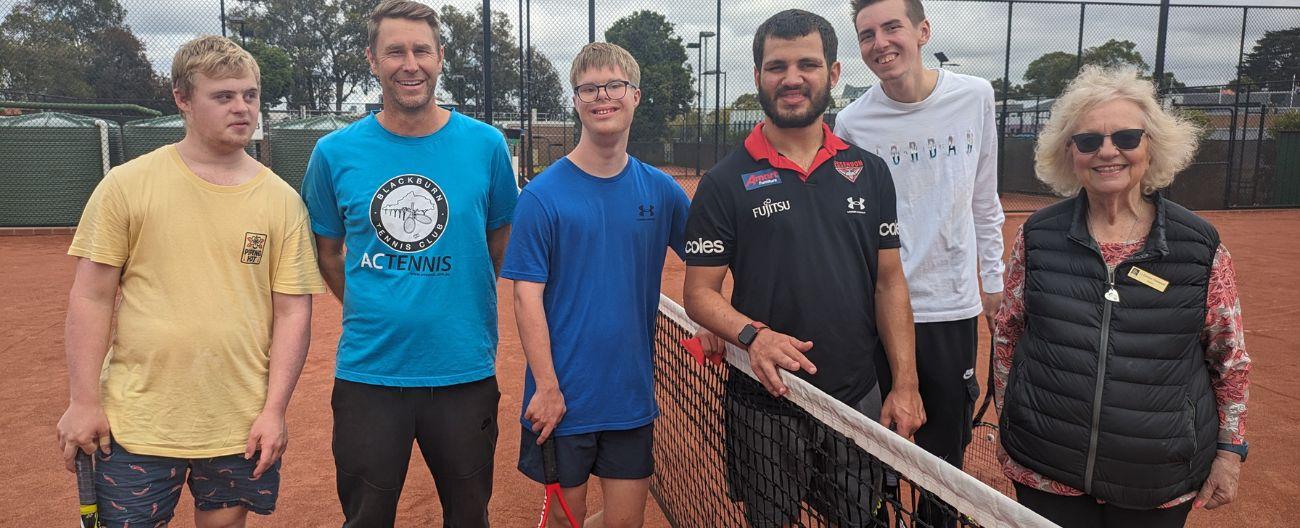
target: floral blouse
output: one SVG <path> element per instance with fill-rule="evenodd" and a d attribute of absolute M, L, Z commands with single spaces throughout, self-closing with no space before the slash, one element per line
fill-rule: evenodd
<path fill-rule="evenodd" d="M 1217 249 L 1212 266 L 1207 298 L 1207 317 L 1201 335 L 1207 362 L 1212 371 L 1212 387 L 1217 403 L 1219 419 L 1218 443 L 1245 444 L 1246 405 L 1248 398 L 1250 359 L 1245 348 L 1243 327 L 1238 290 L 1231 255 L 1221 243 Z M 1005 296 L 996 316 L 994 381 L 997 406 L 1000 414 L 1006 384 L 1013 364 L 1016 344 L 1024 332 L 1026 319 L 1024 302 L 1025 264 L 1024 236 L 1022 227 L 1016 238 L 1005 277 Z M 1045 477 L 1013 461 L 999 446 L 999 458 L 1005 475 L 1017 483 L 1043 491 L 1061 495 L 1080 496 L 1083 492 Z M 1135 241 L 1099 244 L 1107 265 L 1115 266 L 1145 246 L 1145 238 Z M 1166 509 L 1194 499 L 1196 492 L 1191 492 L 1159 506 Z"/>

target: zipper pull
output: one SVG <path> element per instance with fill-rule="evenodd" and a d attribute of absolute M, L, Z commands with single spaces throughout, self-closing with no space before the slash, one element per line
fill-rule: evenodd
<path fill-rule="evenodd" d="M 1110 288 L 1105 292 L 1104 297 L 1107 301 L 1116 303 L 1120 302 L 1120 298 L 1115 286 L 1115 282 L 1114 277 L 1116 268 L 1114 267 L 1107 266 L 1107 286 Z"/>
<path fill-rule="evenodd" d="M 1120 300 L 1119 295 L 1116 289 L 1112 286 L 1104 295 L 1105 299 L 1111 302 L 1118 303 Z"/>

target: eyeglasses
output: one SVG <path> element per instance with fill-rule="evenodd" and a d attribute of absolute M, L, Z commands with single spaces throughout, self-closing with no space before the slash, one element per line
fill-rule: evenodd
<path fill-rule="evenodd" d="M 1082 133 L 1071 136 L 1070 140 L 1080 153 L 1087 154 L 1096 152 L 1101 148 L 1106 137 L 1110 137 L 1113 144 L 1118 150 L 1133 150 L 1139 146 L 1145 133 L 1144 129 L 1128 129 L 1114 132 L 1110 134 L 1090 133 Z"/>
<path fill-rule="evenodd" d="M 592 84 L 592 83 L 580 85 L 574 88 L 574 92 L 581 101 L 588 103 L 594 102 L 598 99 L 599 93 L 603 88 L 608 99 L 613 100 L 619 100 L 626 96 L 629 87 L 635 90 L 636 86 L 627 81 L 619 80 L 615 80 L 602 84 Z"/>

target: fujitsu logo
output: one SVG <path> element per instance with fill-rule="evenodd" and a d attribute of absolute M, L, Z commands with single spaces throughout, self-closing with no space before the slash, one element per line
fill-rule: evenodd
<path fill-rule="evenodd" d="M 791 207 L 789 200 L 773 202 L 770 198 L 765 200 L 760 206 L 752 209 L 754 218 L 763 217 L 768 217 L 776 213 L 789 210 Z"/>

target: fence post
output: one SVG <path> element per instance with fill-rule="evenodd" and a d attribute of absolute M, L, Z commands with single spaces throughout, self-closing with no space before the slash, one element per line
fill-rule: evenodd
<path fill-rule="evenodd" d="M 1168 27 L 1168 21 L 1170 2 L 1169 0 L 1161 0 L 1160 7 L 1157 37 L 1156 61 L 1153 74 L 1157 90 L 1157 94 L 1163 94 L 1165 87 L 1165 64 L 1166 46 Z"/>
<path fill-rule="evenodd" d="M 1078 37 L 1077 41 L 1076 64 L 1076 70 L 1081 70 L 1082 64 L 1083 38 L 1087 3 L 1080 3 L 1080 13 Z"/>
<path fill-rule="evenodd" d="M 1244 46 L 1249 7 L 1243 7 L 1242 21 L 1239 45 L 1239 59 L 1237 67 L 1233 93 L 1234 100 L 1232 109 L 1231 120 L 1229 124 L 1229 136 L 1228 153 L 1225 173 L 1224 202 L 1224 209 L 1230 208 L 1232 204 L 1233 185 L 1233 167 L 1236 157 L 1236 134 L 1238 114 L 1240 103 L 1241 80 L 1244 56 Z"/>
<path fill-rule="evenodd" d="M 595 42 L 595 0 L 589 0 L 588 4 L 589 12 L 588 17 L 589 43 Z"/>
<path fill-rule="evenodd" d="M 721 127 L 720 119 L 721 115 L 721 82 L 723 78 L 719 73 L 714 80 L 714 98 L 715 106 L 713 160 L 715 164 L 721 157 L 719 152 L 721 136 L 720 137 Z M 715 53 L 715 63 L 714 72 L 721 72 L 720 66 L 721 38 L 722 40 L 721 25 L 721 10 L 722 0 L 716 0 Z"/>
<path fill-rule="evenodd" d="M 999 126 L 998 157 L 998 166 L 997 181 L 999 192 L 1004 188 L 1006 133 L 1010 94 L 1009 68 L 1011 49 L 1011 43 L 1013 8 L 1014 0 L 1007 0 L 1007 24 L 1006 43 L 1004 59 L 1003 96 L 1001 115 Z"/>
<path fill-rule="evenodd" d="M 225 6 L 225 0 L 221 0 L 219 3 L 221 32 L 222 37 L 227 37 L 227 28 Z"/>
<path fill-rule="evenodd" d="M 491 0 L 483 0 L 482 7 L 482 19 L 484 51 L 483 63 L 484 87 L 485 97 L 483 106 L 484 122 L 488 124 L 493 124 L 493 112 L 494 108 L 493 101 L 492 66 L 492 58 L 491 51 L 492 47 L 491 34 Z"/>

